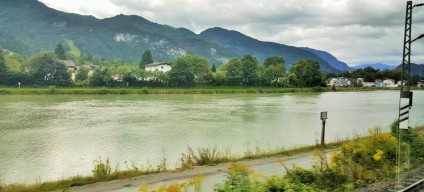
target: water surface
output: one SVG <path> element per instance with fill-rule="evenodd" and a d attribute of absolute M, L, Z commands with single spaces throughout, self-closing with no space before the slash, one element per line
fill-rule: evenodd
<path fill-rule="evenodd" d="M 230 148 L 233 153 L 243 154 L 245 150 L 254 150 L 258 147 L 262 149 L 289 148 L 294 146 L 315 144 L 320 138 L 321 124 L 319 117 L 321 111 L 329 111 L 326 129 L 327 142 L 368 133 L 369 128 L 378 126 L 386 127 L 398 116 L 399 91 L 376 91 L 371 92 L 302 93 L 290 94 L 241 94 L 197 95 L 84 95 L 0 96 L 0 180 L 6 183 L 21 182 L 31 183 L 37 180 L 46 181 L 78 175 L 89 175 L 95 159 L 109 157 L 114 165 L 119 162 L 121 168 L 125 168 L 124 161 L 140 164 L 155 163 L 165 156 L 169 167 L 173 167 L 181 153 L 186 151 L 188 145 L 195 147 L 204 147 L 216 145 L 221 149 Z M 411 112 L 411 126 L 424 124 L 424 91 L 414 91 L 414 105 Z"/>

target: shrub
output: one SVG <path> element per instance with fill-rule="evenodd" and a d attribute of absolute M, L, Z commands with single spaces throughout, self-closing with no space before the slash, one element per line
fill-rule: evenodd
<path fill-rule="evenodd" d="M 342 145 L 340 153 L 333 153 L 330 158 L 330 163 L 331 169 L 327 170 L 328 178 L 332 183 L 342 182 L 342 180 L 336 182 L 334 178 L 342 178 L 338 177 L 334 177 L 338 174 L 348 176 L 344 179 L 353 183 L 358 187 L 366 183 L 377 180 L 381 180 L 387 178 L 392 178 L 395 174 L 395 169 L 392 168 L 396 166 L 396 153 L 397 142 L 395 137 L 388 133 L 381 133 L 377 131 L 375 132 L 371 132 L 371 137 L 358 139 Z M 328 183 L 324 185 L 332 185 Z"/>
<path fill-rule="evenodd" d="M 295 182 L 300 183 L 307 184 L 311 184 L 315 183 L 318 179 L 319 175 L 318 172 L 313 169 L 309 170 L 304 169 L 296 167 L 297 168 L 295 168 L 287 173 L 286 177 Z"/>
<path fill-rule="evenodd" d="M 112 170 L 110 164 L 109 158 L 107 158 L 104 164 L 101 159 L 97 160 L 94 161 L 95 166 L 92 172 L 94 176 L 95 177 L 101 179 L 107 178 L 107 177 L 111 176 Z"/>
<path fill-rule="evenodd" d="M 180 167 L 178 168 L 182 169 L 189 168 L 193 166 L 204 165 L 211 165 L 219 163 L 228 161 L 231 158 L 229 154 L 224 155 L 224 153 L 218 151 L 218 149 L 216 145 L 213 147 L 209 146 L 206 148 L 197 148 L 197 153 L 192 147 L 188 146 L 188 151 L 187 153 L 183 153 L 181 154 L 181 158 L 179 159 Z"/>

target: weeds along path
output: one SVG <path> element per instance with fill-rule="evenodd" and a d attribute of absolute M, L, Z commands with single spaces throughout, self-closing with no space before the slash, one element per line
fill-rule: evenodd
<path fill-rule="evenodd" d="M 205 177 L 202 183 L 202 191 L 208 192 L 213 190 L 214 185 L 217 183 L 221 183 L 225 178 L 227 174 L 227 169 L 230 167 L 231 163 L 223 163 L 215 166 L 208 166 L 196 167 L 187 170 L 172 172 L 164 172 L 147 175 L 139 176 L 132 178 L 102 182 L 76 187 L 69 188 L 69 191 L 74 192 L 81 192 L 85 191 L 98 192 L 102 191 L 115 192 L 136 192 L 142 184 L 148 184 L 154 187 L 158 187 L 162 185 L 182 182 L 199 175 L 203 175 Z M 239 161 L 237 163 L 245 164 L 249 166 L 250 169 L 265 176 L 277 175 L 281 176 L 285 174 L 286 171 L 284 167 L 285 165 L 288 169 L 292 169 L 295 166 L 307 169 L 312 167 L 315 161 L 313 160 L 314 154 L 312 151 L 305 153 L 298 154 L 291 156 L 281 156 Z M 329 157 L 331 152 L 338 150 L 336 149 L 324 150 L 327 158 Z"/>

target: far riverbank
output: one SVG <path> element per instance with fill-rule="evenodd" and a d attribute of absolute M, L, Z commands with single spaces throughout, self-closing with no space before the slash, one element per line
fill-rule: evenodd
<path fill-rule="evenodd" d="M 128 87 L 117 88 L 95 87 L 59 87 L 51 86 L 49 87 L 43 87 L 35 88 L 25 87 L 21 88 L 9 87 L 0 87 L 0 95 L 90 95 L 113 94 L 233 94 L 256 93 L 286 93 L 309 92 L 330 92 L 334 91 L 331 87 L 319 87 L 297 88 L 266 87 L 204 87 L 182 88 L 152 88 L 146 87 L 142 88 Z M 335 91 L 337 92 L 352 92 L 384 90 L 398 90 L 398 88 L 380 88 L 358 87 L 337 87 Z"/>

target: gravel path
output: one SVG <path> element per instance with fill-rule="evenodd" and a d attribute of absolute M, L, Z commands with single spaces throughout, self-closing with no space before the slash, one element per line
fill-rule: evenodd
<path fill-rule="evenodd" d="M 213 191 L 213 188 L 216 183 L 220 183 L 225 179 L 227 171 L 231 164 L 232 163 L 224 163 L 216 166 L 208 167 L 197 167 L 187 170 L 175 172 L 165 172 L 148 175 L 138 176 L 133 178 L 96 183 L 83 186 L 73 187 L 68 191 L 75 192 L 81 192 L 85 191 L 96 192 L 104 191 L 111 192 L 136 192 L 142 184 L 148 184 L 154 187 L 156 187 L 167 184 L 178 183 L 201 174 L 205 176 L 205 178 L 202 183 L 202 191 L 209 192 Z M 313 152 L 309 152 L 291 156 L 273 157 L 251 160 L 247 160 L 236 162 L 246 164 L 250 167 L 249 168 L 266 176 L 277 175 L 281 176 L 285 174 L 285 170 L 279 161 L 279 160 L 283 160 L 285 165 L 290 169 L 292 169 L 294 165 L 307 169 L 312 167 L 314 160 L 312 160 Z M 338 149 L 325 150 L 327 158 L 331 152 Z"/>

